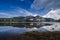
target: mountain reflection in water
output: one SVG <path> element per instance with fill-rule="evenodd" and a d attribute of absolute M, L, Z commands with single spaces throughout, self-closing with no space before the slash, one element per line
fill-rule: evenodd
<path fill-rule="evenodd" d="M 12 35 L 17 35 L 21 34 L 25 32 L 34 31 L 44 32 L 49 31 L 60 31 L 60 23 L 53 23 L 53 25 L 48 25 L 42 26 L 39 28 L 34 27 L 30 28 L 23 27 L 19 27 L 7 26 L 0 26 L 0 38 L 1 36 Z"/>

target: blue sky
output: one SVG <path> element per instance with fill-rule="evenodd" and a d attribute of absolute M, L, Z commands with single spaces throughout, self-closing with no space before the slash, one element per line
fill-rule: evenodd
<path fill-rule="evenodd" d="M 24 1 L 20 0 L 0 0 L 0 10 L 10 10 L 15 8 L 18 7 L 25 9 L 29 9 L 31 4 L 32 4 L 33 0 L 22 0 Z"/>
<path fill-rule="evenodd" d="M 20 16 L 25 16 L 25 13 L 21 13 L 18 11 L 24 11 L 31 12 L 30 9 L 31 11 L 30 7 L 34 0 L 0 0 L 0 17 L 6 17 L 4 16 L 9 17 Z M 9 15 L 10 16 L 8 16 L 8 15 Z"/>
<path fill-rule="evenodd" d="M 60 7 L 60 1 L 58 0 L 0 0 L 0 17 L 4 17 L 2 18 L 6 17 L 10 17 L 21 16 L 33 15 L 37 14 L 35 15 L 41 15 L 41 16 L 46 14 L 51 10 L 53 9 L 54 10 Z M 54 5 L 54 6 L 53 7 L 53 5 Z"/>

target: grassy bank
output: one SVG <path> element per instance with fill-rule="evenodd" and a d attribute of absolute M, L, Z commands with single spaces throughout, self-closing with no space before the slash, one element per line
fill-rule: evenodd
<path fill-rule="evenodd" d="M 16 36 L 12 36 L 14 35 L 7 37 L 1 37 L 0 40 L 60 40 L 60 32 L 25 32 L 27 33 L 23 33 L 22 35 Z"/>

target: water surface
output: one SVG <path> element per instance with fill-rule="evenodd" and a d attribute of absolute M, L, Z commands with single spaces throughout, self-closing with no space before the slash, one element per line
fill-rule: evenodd
<path fill-rule="evenodd" d="M 0 25 L 0 38 L 2 36 L 13 35 L 17 35 L 21 34 L 25 32 L 34 31 L 44 32 L 49 31 L 60 31 L 60 23 L 54 23 L 56 22 L 52 23 L 49 23 L 53 25 L 45 25 L 44 27 L 44 25 L 40 27 L 39 28 L 35 27 L 30 28 L 22 27 L 15 26 L 15 27 L 11 25 L 10 26 L 6 25 Z"/>

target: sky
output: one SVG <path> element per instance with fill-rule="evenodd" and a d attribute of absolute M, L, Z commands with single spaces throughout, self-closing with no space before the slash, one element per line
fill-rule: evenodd
<path fill-rule="evenodd" d="M 0 18 L 7 18 L 21 16 L 34 15 L 38 15 L 42 16 L 47 14 L 48 13 L 52 10 L 55 10 L 59 12 L 56 13 L 60 12 L 57 10 L 58 8 L 60 10 L 60 0 L 0 0 Z M 54 11 L 52 11 L 52 12 L 53 12 Z"/>

